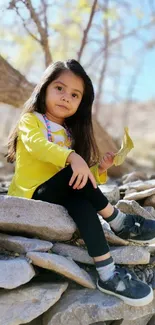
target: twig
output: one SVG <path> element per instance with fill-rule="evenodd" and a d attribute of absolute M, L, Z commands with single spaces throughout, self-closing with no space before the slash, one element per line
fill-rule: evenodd
<path fill-rule="evenodd" d="M 78 53 L 78 61 L 80 61 L 84 48 L 86 44 L 87 38 L 92 22 L 95 12 L 95 10 L 97 3 L 98 0 L 94 0 L 91 10 L 91 11 L 88 23 L 86 29 L 84 30 L 83 37 L 81 44 L 80 49 Z"/>

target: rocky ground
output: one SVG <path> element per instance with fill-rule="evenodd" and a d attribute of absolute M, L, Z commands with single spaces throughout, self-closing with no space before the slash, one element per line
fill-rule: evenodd
<path fill-rule="evenodd" d="M 81 238 L 74 222 L 63 207 L 43 202 L 7 196 L 7 191 L 13 172 L 13 165 L 7 172 L 2 161 L 0 171 L 0 274 L 0 325 L 20 325 L 24 324 L 35 325 L 108 325 L 155 325 L 155 300 L 150 304 L 144 307 L 132 307 L 125 304 L 118 298 L 101 293 L 96 287 L 96 273 L 92 258 L 88 254 L 85 244 Z M 142 172 L 134 172 L 126 175 L 121 179 L 108 181 L 107 185 L 100 186 L 101 190 L 108 198 L 110 202 L 124 212 L 138 214 L 150 219 L 155 219 L 155 176 L 146 174 Z M 114 234 L 107 223 L 99 217 L 113 257 L 114 261 L 121 266 L 126 265 L 142 280 L 149 284 L 155 291 L 155 245 L 140 245 L 121 239 Z"/>

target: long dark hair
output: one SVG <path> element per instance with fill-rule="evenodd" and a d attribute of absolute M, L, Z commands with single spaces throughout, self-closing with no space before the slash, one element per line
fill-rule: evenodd
<path fill-rule="evenodd" d="M 31 96 L 25 104 L 21 115 L 22 115 L 28 112 L 32 112 L 36 111 L 42 114 L 46 114 L 45 98 L 46 94 L 46 90 L 49 84 L 53 81 L 58 78 L 60 74 L 66 70 L 70 70 L 71 71 L 82 79 L 84 83 L 84 93 L 80 104 L 75 114 L 65 119 L 65 123 L 69 129 L 74 140 L 73 145 L 73 149 L 81 156 L 82 156 L 89 166 L 91 166 L 99 161 L 99 151 L 95 140 L 92 123 L 92 106 L 94 99 L 94 91 L 92 83 L 89 77 L 83 68 L 80 63 L 73 59 L 65 61 L 58 61 L 48 67 L 45 71 L 40 81 L 35 88 Z M 15 160 L 16 147 L 18 135 L 18 122 L 15 128 L 9 136 L 7 161 L 12 162 Z"/>

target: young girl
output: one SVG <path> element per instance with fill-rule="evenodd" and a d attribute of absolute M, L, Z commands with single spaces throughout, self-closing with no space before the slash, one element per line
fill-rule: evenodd
<path fill-rule="evenodd" d="M 111 205 L 96 185 L 106 183 L 107 170 L 113 163 L 114 153 L 108 153 L 100 160 L 98 149 L 94 137 L 92 125 L 92 106 L 94 98 L 94 90 L 90 79 L 80 64 L 74 60 L 63 62 L 59 61 L 49 66 L 46 70 L 40 82 L 36 87 L 27 103 L 19 121 L 9 140 L 8 161 L 13 162 L 16 155 L 16 164 L 15 173 L 8 191 L 8 195 L 44 201 L 64 206 L 75 222 L 88 249 L 89 255 L 93 257 L 99 278 L 96 285 L 100 291 L 117 296 L 122 299 L 128 304 L 135 306 L 142 306 L 151 302 L 153 298 L 153 290 L 126 269 L 115 266 L 100 222 L 97 213 L 101 215 L 110 225 L 115 233 L 122 238 L 143 242 L 147 242 L 155 237 L 155 221 L 145 219 L 139 216 L 126 215 Z"/>

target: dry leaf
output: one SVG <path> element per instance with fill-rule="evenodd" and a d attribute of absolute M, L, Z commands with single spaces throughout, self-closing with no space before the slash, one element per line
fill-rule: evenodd
<path fill-rule="evenodd" d="M 116 154 L 114 158 L 114 162 L 113 160 L 115 166 L 121 165 L 124 161 L 127 155 L 131 150 L 131 149 L 135 147 L 134 146 L 133 142 L 128 133 L 128 127 L 125 127 L 124 130 L 124 135 L 121 147 L 120 149 Z"/>

